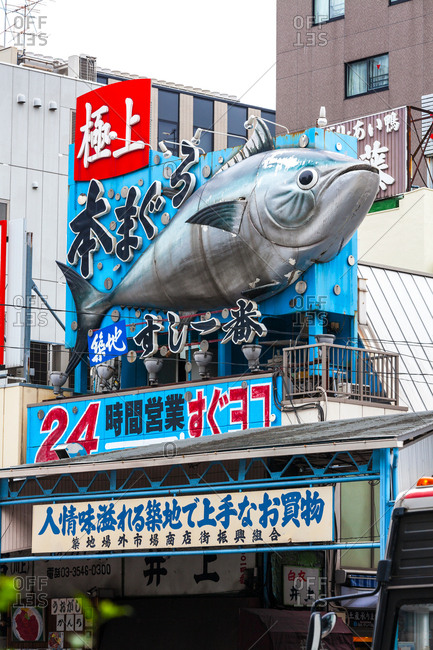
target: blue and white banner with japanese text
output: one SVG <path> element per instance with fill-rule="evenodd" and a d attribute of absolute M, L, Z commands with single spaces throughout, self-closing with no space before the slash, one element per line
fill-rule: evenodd
<path fill-rule="evenodd" d="M 321 487 L 261 491 L 229 492 L 164 497 L 69 503 L 33 505 L 32 553 L 70 553 L 87 551 L 108 552 L 112 551 L 203 548 L 220 548 L 293 543 L 328 542 L 333 540 L 333 488 L 329 486 Z"/>
<path fill-rule="evenodd" d="M 104 362 L 122 355 L 127 354 L 128 350 L 127 338 L 125 321 L 123 320 L 98 330 L 88 336 L 89 358 L 90 365 L 93 366 Z"/>
<path fill-rule="evenodd" d="M 27 463 L 46 462 L 58 459 L 55 448 L 76 442 L 83 447 L 83 455 L 140 446 L 155 443 L 175 442 L 179 440 L 255 428 L 277 426 L 281 424 L 281 414 L 274 404 L 272 378 L 269 374 L 243 380 L 214 379 L 212 383 L 186 384 L 155 389 L 144 389 L 98 397 L 43 403 L 28 407 L 27 430 Z"/>

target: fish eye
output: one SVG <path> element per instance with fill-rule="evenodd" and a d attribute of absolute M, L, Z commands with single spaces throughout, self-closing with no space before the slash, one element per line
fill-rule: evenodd
<path fill-rule="evenodd" d="M 298 185 L 301 189 L 305 190 L 310 189 L 317 183 L 318 179 L 318 174 L 316 170 L 310 168 L 306 168 L 299 173 L 297 180 Z"/>

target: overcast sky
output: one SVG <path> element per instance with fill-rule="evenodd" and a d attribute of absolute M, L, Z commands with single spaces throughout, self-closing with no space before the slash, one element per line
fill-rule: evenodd
<path fill-rule="evenodd" d="M 82 53 L 97 57 L 98 66 L 234 95 L 244 102 L 275 109 L 275 29 L 276 23 L 275 10 L 276 0 L 155 0 L 46 0 L 39 8 L 39 15 L 47 24 L 40 23 L 40 31 L 48 33 L 47 45 L 26 45 L 29 51 L 62 58 Z M 13 14 L 9 14 L 10 23 L 17 19 Z"/>

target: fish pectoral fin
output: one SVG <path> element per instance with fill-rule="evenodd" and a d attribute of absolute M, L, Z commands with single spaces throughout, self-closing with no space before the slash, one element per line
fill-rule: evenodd
<path fill-rule="evenodd" d="M 239 201 L 222 202 L 203 208 L 187 220 L 187 223 L 196 224 L 221 229 L 231 233 L 238 234 L 240 227 L 242 218 L 247 202 L 246 200 L 237 200 Z"/>
<path fill-rule="evenodd" d="M 258 286 L 242 291 L 242 295 L 248 299 L 254 299 L 262 295 L 269 294 L 267 293 L 278 291 L 283 287 L 283 283 L 274 282 Z"/>

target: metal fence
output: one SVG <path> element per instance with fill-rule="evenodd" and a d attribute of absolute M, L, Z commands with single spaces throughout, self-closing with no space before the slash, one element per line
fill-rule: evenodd
<path fill-rule="evenodd" d="M 284 400 L 318 396 L 326 392 L 327 396 L 364 402 L 378 402 L 386 404 L 398 405 L 398 354 L 377 350 L 342 346 L 324 343 L 287 348 L 283 349 L 284 391 Z"/>

